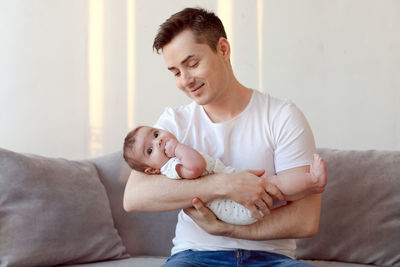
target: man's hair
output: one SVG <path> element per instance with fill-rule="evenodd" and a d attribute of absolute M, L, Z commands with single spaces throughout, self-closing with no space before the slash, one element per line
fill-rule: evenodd
<path fill-rule="evenodd" d="M 166 45 L 176 36 L 183 31 L 187 29 L 191 30 L 197 43 L 207 44 L 215 53 L 217 50 L 217 46 L 218 42 L 221 37 L 227 38 L 224 27 L 220 19 L 213 13 L 201 8 L 186 8 L 181 11 L 174 14 L 162 24 L 161 24 L 158 32 L 154 40 L 153 49 L 159 53 L 163 48 Z"/>
<path fill-rule="evenodd" d="M 141 162 L 133 157 L 133 146 L 136 141 L 136 138 L 138 130 L 144 126 L 138 126 L 127 134 L 124 141 L 123 152 L 123 156 L 128 165 L 133 169 L 139 171 L 144 172 L 144 171 L 147 166 L 146 166 Z"/>

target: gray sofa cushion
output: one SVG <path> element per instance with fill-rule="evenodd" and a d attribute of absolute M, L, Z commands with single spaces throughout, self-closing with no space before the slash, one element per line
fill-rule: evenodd
<path fill-rule="evenodd" d="M 160 212 L 132 212 L 128 213 L 123 210 L 123 194 L 125 186 L 131 171 L 130 167 L 124 162 L 122 155 L 122 151 L 118 152 L 90 160 L 96 165 L 100 178 L 106 189 L 109 198 L 116 227 L 129 254 L 133 256 L 169 256 L 175 231 L 175 227 L 177 220 L 177 215 L 178 211 Z"/>
<path fill-rule="evenodd" d="M 87 264 L 69 265 L 64 266 L 66 267 L 161 267 L 165 262 L 167 258 L 165 257 L 147 256 L 138 256 L 132 258 L 114 261 L 97 262 L 95 263 Z"/>
<path fill-rule="evenodd" d="M 31 155 L 24 155 L 0 149 L 0 262 L 2 266 L 51 266 L 61 264 L 83 263 L 88 262 L 124 258 L 126 254 L 120 238 L 114 226 L 108 199 L 104 188 L 100 181 L 95 167 L 92 163 L 83 161 L 70 161 L 62 159 L 54 159 Z"/>
<path fill-rule="evenodd" d="M 327 149 L 318 149 L 320 153 L 327 163 L 328 177 L 328 183 L 325 191 L 322 195 L 322 207 L 319 232 L 315 237 L 298 241 L 296 254 L 299 259 L 330 260 L 387 266 L 400 265 L 400 252 L 399 248 L 400 232 L 400 196 L 399 192 L 400 186 L 400 151 L 346 151 Z"/>

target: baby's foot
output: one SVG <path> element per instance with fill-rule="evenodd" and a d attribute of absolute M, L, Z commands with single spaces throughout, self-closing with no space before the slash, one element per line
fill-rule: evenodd
<path fill-rule="evenodd" d="M 319 189 L 323 191 L 324 188 L 327 182 L 326 164 L 324 160 L 317 154 L 314 154 L 314 160 L 310 168 L 310 173 L 312 178 L 313 186 L 314 187 Z"/>

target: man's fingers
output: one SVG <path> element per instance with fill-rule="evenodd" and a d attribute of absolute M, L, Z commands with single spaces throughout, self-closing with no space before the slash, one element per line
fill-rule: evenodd
<path fill-rule="evenodd" d="M 184 209 L 184 212 L 189 216 L 193 215 L 194 213 L 199 212 L 203 214 L 204 214 L 204 210 L 203 208 L 204 206 L 200 199 L 196 198 L 195 197 L 192 201 L 192 205 L 194 206 Z"/>
<path fill-rule="evenodd" d="M 202 202 L 199 198 L 197 198 L 197 197 L 193 199 L 192 202 L 193 207 L 200 211 L 204 206 Z"/>
<path fill-rule="evenodd" d="M 197 197 L 192 200 L 192 203 L 193 207 L 185 209 L 184 212 L 193 219 L 197 218 L 197 223 L 200 220 L 207 222 L 211 222 L 216 219 L 216 217 L 212 211 L 204 205 L 204 203 Z"/>
<path fill-rule="evenodd" d="M 259 177 L 261 177 L 265 172 L 265 170 L 247 170 L 247 172 L 248 172 Z"/>
<path fill-rule="evenodd" d="M 273 198 L 268 194 L 266 193 L 261 196 L 262 200 L 266 205 L 267 210 L 268 209 L 272 209 L 273 205 Z"/>
<path fill-rule="evenodd" d="M 266 204 L 263 200 L 259 200 L 255 202 L 255 206 L 257 207 L 259 214 L 261 211 L 262 215 L 262 216 L 270 213 L 269 207 L 268 204 Z"/>
<path fill-rule="evenodd" d="M 251 213 L 252 217 L 258 220 L 261 220 L 263 218 L 263 214 L 260 214 L 260 210 L 254 205 L 250 206 L 246 206 L 246 207 Z"/>
<path fill-rule="evenodd" d="M 193 217 L 190 215 L 194 213 L 192 212 L 196 212 L 196 209 L 192 207 L 188 208 L 187 208 L 183 210 L 185 214 L 186 214 L 190 217 Z"/>
<path fill-rule="evenodd" d="M 251 212 L 253 217 L 259 220 L 261 219 L 263 215 L 267 215 L 270 214 L 270 209 L 274 208 L 273 207 L 273 198 L 276 198 L 280 200 L 284 200 L 284 197 L 280 190 L 273 184 L 269 183 L 266 183 L 265 188 L 265 192 L 259 197 L 262 199 L 257 200 L 254 202 L 254 206 L 248 207 L 248 208 Z M 261 211 L 262 215 L 259 215 Z"/>
<path fill-rule="evenodd" d="M 195 210 L 197 210 L 203 216 L 207 216 L 211 214 L 211 212 L 204 204 L 200 199 L 196 197 L 192 200 L 192 204 Z"/>
<path fill-rule="evenodd" d="M 267 183 L 265 187 L 265 191 L 271 196 L 280 200 L 284 200 L 284 197 L 280 190 L 279 191 L 278 187 L 273 184 L 269 183 Z"/>

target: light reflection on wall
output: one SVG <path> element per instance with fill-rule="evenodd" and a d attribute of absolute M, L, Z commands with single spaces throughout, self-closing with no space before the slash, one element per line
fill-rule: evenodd
<path fill-rule="evenodd" d="M 260 91 L 264 91 L 263 82 L 263 31 L 263 0 L 258 0 L 257 3 L 257 28 L 258 48 L 258 90 Z"/>
<path fill-rule="evenodd" d="M 88 34 L 88 63 L 89 97 L 89 152 L 91 157 L 95 156 L 102 155 L 104 150 L 103 141 L 103 124 L 104 102 L 104 23 L 104 5 L 103 0 L 90 0 L 88 9 L 89 13 Z"/>
<path fill-rule="evenodd" d="M 126 44 L 127 49 L 126 54 L 127 52 L 127 60 L 126 64 L 127 70 L 127 90 L 126 94 L 127 108 L 127 130 L 131 130 L 134 126 L 135 122 L 134 110 L 135 94 L 135 24 L 134 20 L 135 6 L 135 0 L 127 0 L 126 5 L 126 20 L 127 26 L 126 24 L 127 33 L 126 31 L 127 41 L 127 46 Z"/>

